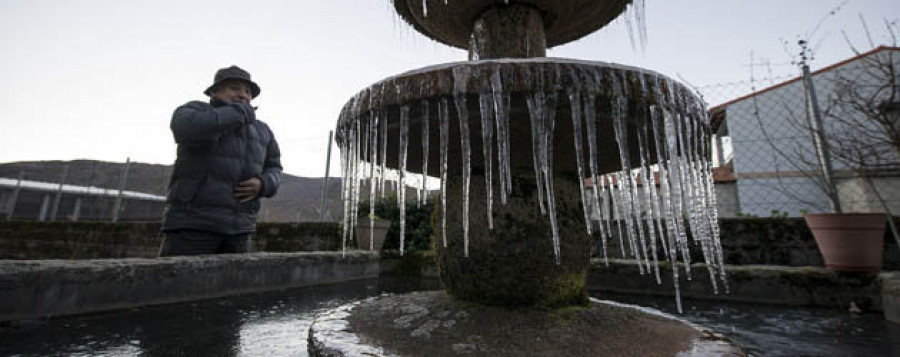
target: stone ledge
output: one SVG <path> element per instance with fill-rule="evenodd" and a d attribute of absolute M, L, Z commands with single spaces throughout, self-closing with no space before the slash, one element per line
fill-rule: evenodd
<path fill-rule="evenodd" d="M 88 313 L 150 305 L 180 302 L 316 285 L 329 284 L 378 276 L 380 268 L 379 254 L 353 250 L 344 254 L 337 252 L 292 253 L 259 253 L 179 257 L 90 260 L 0 260 L 0 321 L 39 318 L 52 316 Z"/>

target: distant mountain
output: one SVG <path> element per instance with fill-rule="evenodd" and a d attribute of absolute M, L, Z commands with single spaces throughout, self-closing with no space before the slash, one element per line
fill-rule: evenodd
<path fill-rule="evenodd" d="M 125 162 L 110 162 L 90 160 L 75 160 L 71 161 L 28 161 L 5 163 L 0 164 L 0 177 L 16 179 L 22 171 L 25 180 L 49 182 L 58 183 L 65 173 L 65 184 L 115 189 L 119 187 L 125 167 Z M 282 183 L 276 196 L 271 199 L 262 199 L 261 221 L 319 221 L 323 178 L 309 178 L 284 174 Z M 161 195 L 165 195 L 173 166 L 132 162 L 130 165 L 125 186 L 125 190 Z M 342 215 L 343 206 L 340 200 L 341 178 L 330 178 L 328 184 L 328 220 L 339 220 Z"/>

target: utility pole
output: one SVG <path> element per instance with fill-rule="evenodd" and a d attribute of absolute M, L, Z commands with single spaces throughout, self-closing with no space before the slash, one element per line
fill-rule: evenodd
<path fill-rule="evenodd" d="M 328 209 L 327 197 L 327 193 L 329 177 L 331 155 L 332 141 L 333 131 L 329 131 L 327 151 L 325 176 L 324 177 L 322 189 L 322 204 L 320 205 L 321 209 L 321 216 L 320 221 L 325 221 Z"/>
<path fill-rule="evenodd" d="M 130 156 L 126 160 L 125 167 L 122 175 L 120 181 L 118 192 L 113 209 L 112 218 L 112 222 L 116 223 L 119 219 L 119 215 L 122 202 L 123 198 L 123 194 L 130 166 Z"/>
<path fill-rule="evenodd" d="M 812 119 L 809 124 L 812 132 L 816 153 L 823 179 L 824 188 L 825 192 L 829 199 L 833 212 L 840 214 L 842 211 L 833 176 L 833 172 L 829 146 L 826 138 L 824 132 L 823 124 L 814 86 L 807 61 L 812 58 L 809 54 L 808 43 L 804 40 L 800 40 L 799 44 L 802 50 L 800 63 L 803 75 L 804 85 L 809 98 L 809 102 L 812 112 Z"/>

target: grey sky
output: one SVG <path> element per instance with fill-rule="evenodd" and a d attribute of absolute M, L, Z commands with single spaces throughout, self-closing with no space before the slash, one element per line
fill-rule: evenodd
<path fill-rule="evenodd" d="M 176 151 L 167 123 L 174 108 L 190 100 L 206 100 L 202 94 L 217 68 L 236 64 L 250 71 L 262 88 L 258 116 L 269 123 L 281 145 L 285 172 L 302 176 L 321 176 L 324 172 L 327 135 L 344 103 L 361 89 L 388 76 L 433 64 L 465 60 L 467 54 L 435 43 L 411 30 L 394 14 L 389 0 L 261 0 L 257 1 L 3 0 L 0 6 L 0 66 L 5 72 L 0 83 L 0 161 L 91 159 L 122 161 L 129 156 L 135 161 L 172 164 Z M 751 52 L 757 61 L 768 60 L 775 77 L 798 73 L 790 63 L 797 38 L 807 35 L 823 21 L 811 38 L 816 50 L 813 70 L 853 56 L 840 31 L 845 29 L 862 51 L 870 49 L 859 18 L 865 18 L 877 44 L 892 44 L 881 22 L 900 19 L 900 2 L 893 0 L 849 0 L 835 15 L 825 16 L 844 1 L 833 0 L 646 0 L 648 41 L 645 50 L 633 51 L 624 22 L 616 20 L 608 27 L 577 42 L 549 50 L 549 56 L 620 63 L 647 68 L 699 86 L 750 79 Z M 755 67 L 756 78 L 768 76 L 769 68 Z M 333 176 L 339 172 L 335 163 L 331 171 Z M 444 1 L 431 0 L 438 7 Z"/>

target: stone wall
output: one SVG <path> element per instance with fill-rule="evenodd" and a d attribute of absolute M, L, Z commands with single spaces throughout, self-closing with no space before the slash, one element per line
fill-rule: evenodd
<path fill-rule="evenodd" d="M 54 316 L 89 313 L 168 303 L 172 303 L 325 284 L 377 277 L 380 269 L 378 253 L 355 251 L 344 253 L 339 252 L 313 252 L 230 254 L 182 257 L 81 260 L 0 261 L 0 321 L 40 318 Z"/>
<path fill-rule="evenodd" d="M 0 259 L 94 259 L 156 257 L 161 243 L 160 223 L 57 222 L 13 221 L 0 223 Z M 306 223 L 260 223 L 254 239 L 255 250 L 273 252 L 324 251 L 342 250 L 340 226 L 336 223 L 304 222 Z"/>
<path fill-rule="evenodd" d="M 725 263 L 731 265 L 752 265 L 807 266 L 823 267 L 824 263 L 814 239 L 803 218 L 729 218 L 720 220 L 721 239 L 725 256 Z M 883 270 L 900 270 L 900 251 L 889 229 L 885 230 L 884 245 Z M 615 225 L 613 225 L 613 239 L 607 242 L 607 249 L 610 258 L 623 258 Z M 700 247 L 691 246 L 692 262 L 704 262 Z M 593 257 L 602 257 L 599 232 L 595 232 L 595 244 Z M 628 246 L 626 242 L 626 253 L 628 253 Z"/>
<path fill-rule="evenodd" d="M 851 303 L 864 311 L 883 311 L 882 290 L 883 277 L 892 273 L 863 273 L 859 274 L 837 273 L 823 267 L 795 267 L 750 265 L 740 266 L 729 266 L 727 270 L 728 292 L 724 291 L 721 281 L 717 279 L 718 293 L 713 289 L 706 266 L 702 264 L 692 264 L 692 280 L 686 280 L 684 266 L 679 264 L 680 293 L 683 298 L 694 299 L 796 306 L 814 306 L 848 310 Z M 661 285 L 657 283 L 652 274 L 642 273 L 635 261 L 621 260 L 610 260 L 608 267 L 602 259 L 593 259 L 587 283 L 592 296 L 603 299 L 603 292 L 644 295 L 674 296 L 673 276 L 671 263 L 660 264 Z"/>

